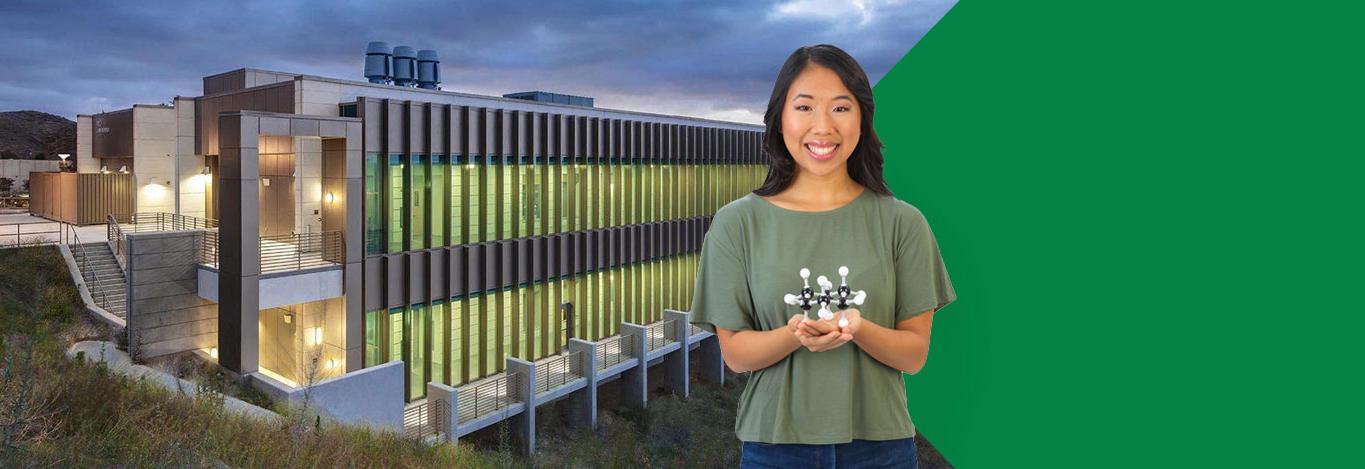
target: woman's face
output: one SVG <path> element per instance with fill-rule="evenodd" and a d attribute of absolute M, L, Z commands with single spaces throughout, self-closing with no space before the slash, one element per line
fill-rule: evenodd
<path fill-rule="evenodd" d="M 826 176 L 839 171 L 847 172 L 847 160 L 857 146 L 860 136 L 861 116 L 857 101 L 833 70 L 817 64 L 809 64 L 795 79 L 788 90 L 785 107 L 782 113 L 782 134 L 787 149 L 802 172 L 817 176 Z"/>

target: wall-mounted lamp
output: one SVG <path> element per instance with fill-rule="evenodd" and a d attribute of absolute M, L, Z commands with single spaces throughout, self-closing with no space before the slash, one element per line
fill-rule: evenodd
<path fill-rule="evenodd" d="M 333 204 L 335 201 L 335 197 L 333 193 L 331 192 L 327 192 L 324 197 L 324 201 L 328 204 Z"/>
<path fill-rule="evenodd" d="M 64 162 L 70 157 L 70 154 L 63 153 L 59 153 L 61 154 L 58 154 L 59 158 Z"/>
<path fill-rule="evenodd" d="M 218 351 L 217 347 L 211 347 L 208 352 L 209 354 L 212 358 L 217 359 L 218 357 Z"/>
<path fill-rule="evenodd" d="M 268 178 L 261 178 L 262 185 L 265 187 L 269 187 L 270 185 L 270 179 Z"/>
<path fill-rule="evenodd" d="M 337 364 L 335 359 L 328 359 L 325 363 L 324 369 L 329 371 L 335 368 Z"/>
<path fill-rule="evenodd" d="M 127 166 L 126 165 L 122 165 L 119 170 L 119 173 L 123 174 L 127 174 L 128 172 Z"/>
<path fill-rule="evenodd" d="M 109 172 L 107 165 L 102 165 L 100 171 L 101 174 L 108 174 Z"/>
<path fill-rule="evenodd" d="M 308 345 L 312 345 L 314 346 L 322 344 L 322 328 L 318 327 L 314 327 L 312 328 L 308 328 L 305 333 L 305 336 L 309 341 Z"/>

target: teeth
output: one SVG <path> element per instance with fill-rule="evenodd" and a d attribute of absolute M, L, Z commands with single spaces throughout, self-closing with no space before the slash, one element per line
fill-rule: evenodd
<path fill-rule="evenodd" d="M 821 156 L 826 155 L 830 153 L 834 150 L 835 146 L 832 145 L 827 147 L 820 147 L 809 145 L 806 146 L 813 153 Z"/>

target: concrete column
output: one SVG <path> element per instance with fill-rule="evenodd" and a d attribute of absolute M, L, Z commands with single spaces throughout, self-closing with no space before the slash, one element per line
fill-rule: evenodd
<path fill-rule="evenodd" d="M 648 395 L 648 367 L 646 351 L 646 326 L 623 322 L 621 326 L 621 336 L 631 336 L 628 345 L 632 359 L 636 361 L 636 366 L 623 372 L 621 376 L 623 403 L 642 408 L 646 406 Z"/>
<path fill-rule="evenodd" d="M 724 372 L 725 366 L 719 344 L 718 338 L 714 333 L 701 340 L 697 349 L 700 369 L 699 374 L 700 379 L 713 384 L 720 385 L 724 383 Z"/>
<path fill-rule="evenodd" d="M 219 360 L 221 365 L 236 373 L 245 374 L 257 371 L 259 360 L 258 327 L 259 315 L 259 204 L 259 117 L 234 113 L 226 113 L 219 116 L 221 200 L 220 205 L 220 261 Z"/>
<path fill-rule="evenodd" d="M 455 388 L 436 382 L 429 382 L 427 388 L 427 402 L 431 404 L 439 402 L 444 408 L 429 407 L 431 413 L 428 417 L 430 421 L 439 422 L 441 425 L 440 429 L 444 434 L 445 441 L 453 443 L 457 440 L 456 430 L 458 426 L 458 394 Z"/>
<path fill-rule="evenodd" d="M 672 321 L 670 333 L 680 343 L 680 347 L 675 351 L 668 354 L 664 360 L 665 373 L 666 377 L 664 386 L 674 394 L 684 398 L 689 397 L 689 348 L 687 344 L 688 323 L 689 313 L 665 309 L 664 314 L 664 321 Z"/>
<path fill-rule="evenodd" d="M 514 398 L 525 403 L 525 410 L 512 418 L 513 435 L 522 446 L 527 457 L 533 456 L 535 449 L 535 410 L 537 405 L 535 393 L 535 364 L 531 362 L 510 357 L 506 358 L 506 372 L 510 374 L 515 373 L 519 375 L 516 387 L 510 391 L 517 393 Z"/>
<path fill-rule="evenodd" d="M 569 340 L 568 347 L 570 353 L 580 353 L 580 363 L 586 383 L 583 389 L 576 392 L 569 398 L 573 413 L 572 421 L 583 428 L 595 430 L 597 426 L 597 353 L 597 344 L 579 339 L 573 338 Z"/>

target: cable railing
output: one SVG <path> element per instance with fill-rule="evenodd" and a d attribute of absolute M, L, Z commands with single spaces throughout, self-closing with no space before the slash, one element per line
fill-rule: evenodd
<path fill-rule="evenodd" d="M 199 246 L 197 251 L 198 263 L 216 268 L 218 267 L 219 243 L 219 235 L 217 231 L 205 231 L 199 239 Z"/>
<path fill-rule="evenodd" d="M 577 351 L 566 354 L 554 356 L 536 364 L 535 394 L 539 394 L 564 385 L 583 376 L 582 365 L 580 359 L 582 351 Z"/>
<path fill-rule="evenodd" d="M 634 348 L 634 336 L 623 334 L 604 339 L 597 343 L 597 354 L 598 370 L 602 370 L 614 365 L 624 362 L 633 357 L 631 352 Z"/>
<path fill-rule="evenodd" d="M 141 212 L 128 215 L 108 215 L 119 224 L 125 225 L 124 230 L 128 232 L 181 231 L 186 230 L 204 230 L 213 229 L 219 226 L 218 220 L 165 212 Z"/>
<path fill-rule="evenodd" d="M 268 236 L 261 236 L 260 241 L 260 270 L 262 274 L 336 265 L 341 263 L 343 258 L 343 240 L 342 233 L 338 231 Z"/>
<path fill-rule="evenodd" d="M 428 401 L 411 405 L 404 409 L 404 424 L 403 433 L 405 437 L 423 440 L 430 436 L 438 435 L 446 428 L 449 417 L 448 409 L 443 400 L 426 400 Z"/>
<path fill-rule="evenodd" d="M 507 373 L 500 376 L 496 376 L 458 388 L 457 393 L 458 418 L 457 423 L 463 424 L 499 410 L 506 408 L 515 403 L 520 401 L 514 394 L 519 382 L 520 375 L 516 373 Z"/>
<path fill-rule="evenodd" d="M 677 340 L 674 326 L 677 319 L 670 319 L 648 325 L 646 329 L 647 350 L 652 351 L 657 349 L 669 343 Z"/>

